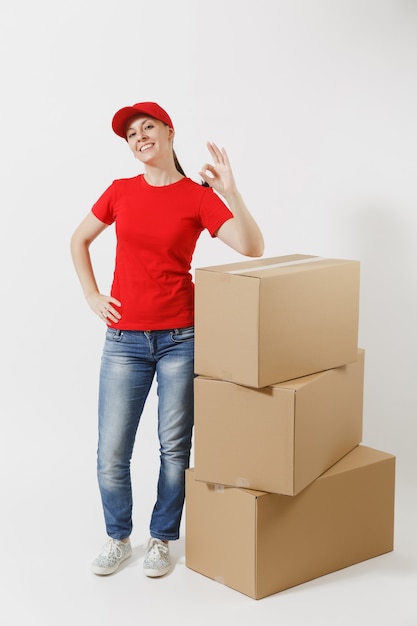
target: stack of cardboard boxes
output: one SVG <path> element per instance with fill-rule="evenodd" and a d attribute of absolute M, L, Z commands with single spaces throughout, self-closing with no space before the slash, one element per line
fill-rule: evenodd
<path fill-rule="evenodd" d="M 186 472 L 186 561 L 187 567 L 257 599 L 392 550 L 393 546 L 395 456 L 361 445 L 364 371 L 364 350 L 358 348 L 359 286 L 359 262 L 302 255 L 290 256 L 196 269 L 195 422 L 194 467 Z"/>

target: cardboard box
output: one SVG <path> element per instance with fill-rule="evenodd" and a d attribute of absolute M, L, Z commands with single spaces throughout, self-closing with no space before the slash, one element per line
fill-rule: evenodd
<path fill-rule="evenodd" d="M 198 376 L 195 380 L 195 415 L 194 448 L 195 478 L 203 481 L 289 495 L 298 493 L 362 441 L 363 390 L 364 376 L 364 350 L 357 350 L 357 361 L 347 365 L 265 388 L 256 389 Z"/>
<path fill-rule="evenodd" d="M 256 599 L 264 597 L 387 552 L 393 550 L 394 511 L 395 456 L 359 445 L 298 495 L 292 497 L 233 487 L 219 487 L 194 480 L 194 470 L 186 470 L 186 565 L 191 569 Z"/>
<path fill-rule="evenodd" d="M 196 269 L 195 276 L 195 370 L 198 374 L 258 388 L 340 366 L 356 360 L 358 345 L 359 291 L 359 262 L 302 255 L 292 255 Z"/>

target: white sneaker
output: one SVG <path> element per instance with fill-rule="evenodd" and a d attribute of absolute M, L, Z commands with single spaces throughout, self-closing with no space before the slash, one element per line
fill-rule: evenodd
<path fill-rule="evenodd" d="M 116 571 L 122 562 L 131 556 L 132 550 L 130 540 L 126 542 L 109 538 L 104 546 L 102 551 L 93 562 L 91 568 L 94 573 L 98 575 L 107 575 Z"/>
<path fill-rule="evenodd" d="M 168 544 L 161 540 L 154 538 L 150 538 L 147 545 L 147 553 L 143 564 L 144 570 L 144 574 L 149 577 L 157 577 L 162 576 L 168 572 L 171 567 Z"/>

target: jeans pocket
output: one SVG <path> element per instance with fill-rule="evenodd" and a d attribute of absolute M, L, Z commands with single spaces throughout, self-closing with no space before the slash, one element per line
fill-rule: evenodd
<path fill-rule="evenodd" d="M 171 340 L 175 343 L 183 343 L 189 341 L 194 341 L 194 326 L 191 326 L 172 330 L 170 334 L 171 334 Z"/>
<path fill-rule="evenodd" d="M 123 331 L 116 329 L 112 328 L 108 328 L 106 332 L 106 341 L 119 342 L 123 339 Z"/>

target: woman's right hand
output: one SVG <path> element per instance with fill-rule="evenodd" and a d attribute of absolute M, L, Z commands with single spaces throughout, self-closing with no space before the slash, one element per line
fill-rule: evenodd
<path fill-rule="evenodd" d="M 94 313 L 99 316 L 101 320 L 105 322 L 108 326 L 112 323 L 118 323 L 121 318 L 121 314 L 115 307 L 120 307 L 121 303 L 113 297 L 107 295 L 101 294 L 97 292 L 87 297 L 87 302 Z"/>

